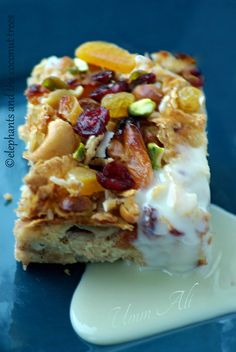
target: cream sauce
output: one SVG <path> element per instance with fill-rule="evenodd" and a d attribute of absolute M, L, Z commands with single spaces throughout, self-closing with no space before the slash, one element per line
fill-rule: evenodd
<path fill-rule="evenodd" d="M 236 216 L 229 213 L 215 206 L 211 206 L 213 242 L 211 262 L 206 266 L 200 267 L 189 273 L 181 274 L 172 274 L 166 271 L 154 270 L 141 270 L 137 266 L 121 262 L 110 264 L 89 264 L 72 298 L 70 313 L 71 321 L 75 330 L 81 337 L 89 342 L 106 345 L 123 342 L 147 336 L 201 321 L 235 311 L 236 306 Z"/>
<path fill-rule="evenodd" d="M 138 237 L 134 244 L 143 255 L 148 266 L 155 267 L 160 267 L 172 271 L 184 271 L 193 269 L 197 264 L 199 257 L 208 258 L 210 250 L 208 244 L 208 233 L 203 237 L 198 234 L 207 232 L 207 221 L 205 220 L 208 215 L 208 209 L 210 200 L 209 181 L 209 169 L 206 157 L 206 151 L 204 147 L 195 148 L 179 145 L 178 148 L 178 157 L 171 160 L 169 164 L 165 165 L 162 169 L 155 171 L 153 184 L 147 189 L 139 190 L 136 196 L 136 201 L 142 211 L 147 209 L 147 213 L 151 209 L 155 211 L 154 216 L 157 219 L 153 223 L 153 228 L 150 228 L 150 216 L 143 212 L 140 217 L 138 224 Z M 169 225 L 183 234 L 179 236 L 173 236 L 168 230 Z M 146 220 L 149 228 L 145 230 L 145 222 Z M 144 232 L 152 232 L 149 236 Z"/>

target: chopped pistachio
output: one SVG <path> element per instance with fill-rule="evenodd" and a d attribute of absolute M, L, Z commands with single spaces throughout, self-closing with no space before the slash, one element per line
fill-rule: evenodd
<path fill-rule="evenodd" d="M 147 73 L 146 71 L 142 70 L 135 70 L 137 71 L 133 71 L 130 76 L 131 77 L 129 77 L 131 81 L 135 80 L 141 76 Z"/>
<path fill-rule="evenodd" d="M 68 70 L 72 75 L 76 75 L 80 73 L 79 69 L 75 66 L 71 66 L 73 67 L 68 68 Z"/>
<path fill-rule="evenodd" d="M 152 166 L 153 169 L 156 170 L 160 168 L 161 168 L 161 160 L 164 152 L 164 148 L 158 146 L 157 144 L 153 143 L 148 143 L 147 148 L 148 146 L 148 152 L 151 160 Z"/>
<path fill-rule="evenodd" d="M 147 116 L 151 114 L 155 109 L 156 107 L 156 103 L 150 99 L 149 98 L 146 98 L 136 101 L 129 106 L 129 114 L 133 116 Z"/>
<path fill-rule="evenodd" d="M 67 84 L 62 80 L 59 78 L 54 76 L 50 76 L 50 77 L 45 78 L 42 83 L 43 86 L 48 89 L 52 91 L 56 90 L 57 89 L 67 89 L 69 88 Z"/>
<path fill-rule="evenodd" d="M 77 74 L 81 73 L 85 72 L 89 70 L 88 64 L 85 61 L 78 58 L 74 58 L 74 65 L 69 68 L 68 69 L 69 72 L 73 75 L 79 75 Z"/>
<path fill-rule="evenodd" d="M 84 159 L 85 155 L 85 145 L 82 143 L 80 143 L 78 147 L 74 153 L 73 154 L 73 158 L 79 161 L 82 161 Z"/>
<path fill-rule="evenodd" d="M 75 65 L 79 72 L 84 72 L 88 71 L 89 68 L 87 63 L 85 63 L 87 62 L 83 60 L 78 58 L 74 58 L 74 61 Z"/>

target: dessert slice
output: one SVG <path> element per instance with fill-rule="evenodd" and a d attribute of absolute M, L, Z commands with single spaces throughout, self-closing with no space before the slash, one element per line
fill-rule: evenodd
<path fill-rule="evenodd" d="M 18 219 L 15 226 L 16 245 L 15 249 L 16 259 L 27 265 L 32 262 L 49 263 L 63 263 L 110 261 L 125 259 L 144 265 L 182 271 L 207 263 L 211 239 L 208 228 L 209 214 L 209 170 L 207 162 L 206 114 L 202 87 L 203 79 L 192 58 L 184 54 L 174 55 L 164 51 L 145 56 L 132 54 L 112 44 L 103 42 L 88 42 L 78 48 L 74 59 L 67 57 L 45 59 L 35 67 L 29 80 L 26 92 L 28 107 L 25 124 L 19 128 L 21 138 L 25 140 L 27 147 L 24 157 L 29 161 L 30 169 L 25 178 L 18 210 Z"/>

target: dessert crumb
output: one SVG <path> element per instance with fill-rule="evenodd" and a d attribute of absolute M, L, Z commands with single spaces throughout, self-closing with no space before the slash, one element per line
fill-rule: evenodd
<path fill-rule="evenodd" d="M 69 276 L 71 276 L 71 274 L 69 270 L 70 269 L 64 269 L 64 273 Z"/>
<path fill-rule="evenodd" d="M 9 193 L 5 193 L 3 196 L 3 197 L 5 200 L 5 205 L 6 205 L 12 202 L 13 198 L 13 196 Z"/>

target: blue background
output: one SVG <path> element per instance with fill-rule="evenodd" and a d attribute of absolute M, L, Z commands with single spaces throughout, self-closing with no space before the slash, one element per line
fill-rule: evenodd
<path fill-rule="evenodd" d="M 16 206 L 21 180 L 27 169 L 21 158 L 23 147 L 21 141 L 16 148 L 15 166 L 10 169 L 4 166 L 6 142 L 3 138 L 7 133 L 7 125 L 4 120 L 7 114 L 6 99 L 3 94 L 4 81 L 7 77 L 7 56 L 6 49 L 7 15 L 15 15 L 15 43 L 16 125 L 22 123 L 25 111 L 25 101 L 22 94 L 25 87 L 25 81 L 33 66 L 43 57 L 54 55 L 73 55 L 74 49 L 81 43 L 88 40 L 105 40 L 114 42 L 133 52 L 150 52 L 164 49 L 176 52 L 186 52 L 196 57 L 206 78 L 205 88 L 209 118 L 208 128 L 209 142 L 209 159 L 212 175 L 211 183 L 212 201 L 232 212 L 236 213 L 236 191 L 235 187 L 236 161 L 236 0 L 192 0 L 110 1 L 106 0 L 50 1 L 32 1 L 28 0 L 16 1 L 0 0 L 0 7 L 0 134 L 0 235 L 0 352 L 14 351 L 18 352 L 115 351 L 117 347 L 101 348 L 90 346 L 83 342 L 74 334 L 69 321 L 69 305 L 70 299 L 84 268 L 81 264 L 72 268 L 72 277 L 66 276 L 60 266 L 32 266 L 25 274 L 20 265 L 16 265 L 13 256 L 14 239 L 12 235 L 14 216 L 13 210 Z M 123 351 L 184 351 L 193 352 L 201 350 L 214 351 L 236 351 L 236 320 L 234 316 L 228 319 L 219 319 L 193 328 L 183 329 L 177 333 L 161 337 L 156 337 L 137 343 L 123 346 Z M 6 207 L 1 195 L 6 192 L 14 194 L 14 202 Z"/>

